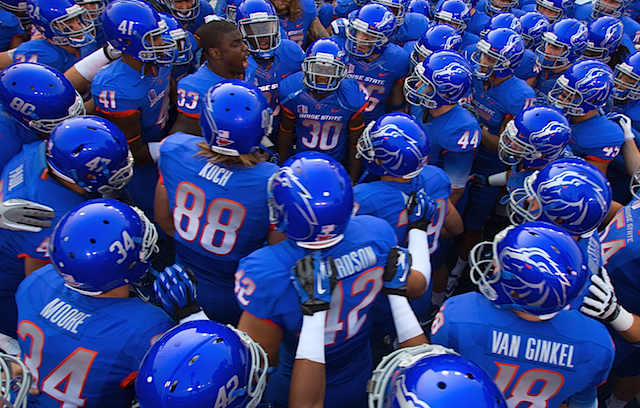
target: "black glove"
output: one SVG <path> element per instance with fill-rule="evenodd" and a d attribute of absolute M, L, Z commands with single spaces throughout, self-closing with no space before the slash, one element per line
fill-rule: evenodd
<path fill-rule="evenodd" d="M 410 272 L 411 262 L 411 256 L 407 250 L 403 248 L 395 247 L 390 249 L 385 269 L 384 278 L 384 287 L 383 292 L 388 295 L 389 294 L 404 296 L 406 297 L 407 286 L 406 286 L 408 277 Z"/>
<path fill-rule="evenodd" d="M 312 315 L 316 312 L 330 309 L 331 293 L 337 281 L 337 269 L 333 258 L 329 257 L 325 262 L 321 259 L 320 252 L 317 251 L 297 261 L 295 266 L 290 271 L 290 277 L 299 297 L 301 309 L 304 315 Z"/>

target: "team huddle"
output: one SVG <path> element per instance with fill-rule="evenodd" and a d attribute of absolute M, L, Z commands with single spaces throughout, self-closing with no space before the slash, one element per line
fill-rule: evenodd
<path fill-rule="evenodd" d="M 623 0 L 383 0 L 0 0 L 0 277 L 0 407 L 27 407 L 404 408 L 408 407 L 541 408 L 622 408 L 640 392 L 640 217 L 640 50 L 640 1 Z"/>

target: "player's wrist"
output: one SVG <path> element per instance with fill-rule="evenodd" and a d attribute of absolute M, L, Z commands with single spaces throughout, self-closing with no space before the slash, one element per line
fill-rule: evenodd
<path fill-rule="evenodd" d="M 327 311 L 323 310 L 310 315 L 303 315 L 303 321 L 297 348 L 295 359 L 305 359 L 325 365 L 324 340 L 325 324 Z"/>
<path fill-rule="evenodd" d="M 617 332 L 623 332 L 629 330 L 633 324 L 634 320 L 634 315 L 629 312 L 618 304 L 615 309 L 613 313 L 609 316 L 606 319 Z"/>

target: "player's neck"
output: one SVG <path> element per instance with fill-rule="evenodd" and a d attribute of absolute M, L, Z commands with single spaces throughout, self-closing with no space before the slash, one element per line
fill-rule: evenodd
<path fill-rule="evenodd" d="M 502 78 L 498 78 L 493 74 L 492 74 L 489 79 L 493 87 L 494 88 L 498 86 L 502 83 L 506 81 L 512 77 L 512 75 L 508 75 L 507 77 Z"/>
<path fill-rule="evenodd" d="M 552 72 L 555 74 L 559 74 L 569 69 L 573 64 L 571 64 L 565 67 L 557 68 L 552 68 L 548 70 Z"/>
<path fill-rule="evenodd" d="M 412 180 L 410 179 L 405 179 L 401 177 L 387 176 L 381 176 L 381 181 L 386 181 L 402 183 L 408 183 Z"/>
<path fill-rule="evenodd" d="M 580 123 L 592 118 L 593 117 L 597 114 L 598 114 L 598 110 L 594 109 L 581 116 L 570 116 L 570 122 L 573 123 Z"/>
<path fill-rule="evenodd" d="M 85 195 L 86 191 L 81 187 L 73 183 L 66 181 L 61 178 L 57 176 L 51 171 L 49 171 L 49 176 L 57 181 L 65 187 L 74 192 L 80 195 Z"/>
<path fill-rule="evenodd" d="M 77 49 L 69 45 L 60 45 L 58 46 L 71 54 L 75 54 L 77 50 Z M 48 39 L 46 40 L 55 45 L 52 40 Z"/>
<path fill-rule="evenodd" d="M 120 287 L 103 293 L 99 295 L 94 296 L 96 297 L 111 298 L 129 298 L 130 288 L 129 290 L 129 285 L 125 285 L 125 286 Z"/>
<path fill-rule="evenodd" d="M 321 100 L 330 95 L 332 93 L 330 92 L 325 92 L 311 91 L 313 95 L 317 100 Z"/>
<path fill-rule="evenodd" d="M 450 105 L 445 105 L 435 109 L 429 109 L 429 111 L 430 115 L 434 118 L 436 118 L 448 112 L 456 106 L 456 104 L 452 104 Z"/>
<path fill-rule="evenodd" d="M 216 60 L 208 59 L 207 62 L 207 68 L 217 75 L 223 78 L 228 79 L 240 79 L 240 74 L 229 71 L 225 65 L 218 62 Z"/>
<path fill-rule="evenodd" d="M 131 55 L 123 53 L 121 59 L 125 63 L 131 67 L 138 72 L 145 74 L 143 75 L 148 75 L 152 73 L 152 64 L 148 64 L 143 62 L 136 59 Z M 142 72 L 144 68 L 144 73 Z"/>
<path fill-rule="evenodd" d="M 525 312 L 514 310 L 512 308 L 512 312 L 513 312 L 519 317 L 525 320 L 535 322 L 543 321 L 543 320 L 536 316 Z"/>

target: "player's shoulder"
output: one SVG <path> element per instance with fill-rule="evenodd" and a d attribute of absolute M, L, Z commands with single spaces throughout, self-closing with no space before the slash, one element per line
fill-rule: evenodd
<path fill-rule="evenodd" d="M 409 55 L 402 47 L 396 44 L 390 44 L 383 53 L 380 58 L 384 58 L 384 64 L 386 68 L 397 72 L 402 75 L 406 75 L 408 72 L 410 64 L 410 60 Z"/>
<path fill-rule="evenodd" d="M 296 66 L 300 67 L 305 56 L 304 51 L 300 47 L 297 42 L 287 39 L 282 38 L 280 45 L 276 49 L 276 55 L 279 55 L 285 63 L 291 66 Z"/>
<path fill-rule="evenodd" d="M 516 109 L 521 110 L 523 106 L 527 106 L 528 102 L 527 100 L 535 99 L 535 92 L 531 86 L 526 83 L 526 81 L 515 76 L 513 76 L 503 83 L 507 86 L 500 90 L 500 95 L 503 95 L 504 100 L 513 108 Z"/>
<path fill-rule="evenodd" d="M 305 15 L 309 15 L 310 14 L 314 16 L 317 15 L 317 8 L 316 4 L 314 0 L 299 0 L 299 3 L 302 10 Z"/>
<path fill-rule="evenodd" d="M 613 351 L 614 347 L 609 333 L 605 325 L 598 321 L 588 317 L 576 310 L 567 310 L 560 313 L 548 321 L 558 333 L 570 340 L 582 343 L 590 343 L 594 346 Z"/>
<path fill-rule="evenodd" d="M 337 93 L 338 96 L 347 109 L 358 112 L 369 99 L 366 89 L 356 80 L 351 78 L 345 78 L 340 83 Z"/>
<path fill-rule="evenodd" d="M 420 173 L 416 176 L 418 182 L 427 188 L 433 191 L 436 190 L 451 190 L 451 183 L 449 178 L 445 172 L 440 168 L 436 166 L 430 165 L 425 165 Z"/>
<path fill-rule="evenodd" d="M 45 157 L 46 141 L 35 141 L 30 143 L 23 145 L 20 151 L 9 160 L 2 171 L 2 177 L 4 181 L 13 186 L 12 190 L 16 189 L 19 185 L 18 181 L 23 182 L 32 171 L 38 174 L 39 168 L 46 169 Z M 17 177 L 13 183 L 10 180 Z"/>
<path fill-rule="evenodd" d="M 301 91 L 304 87 L 303 81 L 304 79 L 304 75 L 301 71 L 292 74 L 283 79 L 278 85 L 278 89 L 279 99 L 283 101 L 288 98 L 292 100 L 297 92 Z"/>
<path fill-rule="evenodd" d="M 140 75 L 128 65 L 120 59 L 119 59 L 100 69 L 92 81 L 91 90 L 93 95 L 96 96 L 97 91 L 106 90 L 116 90 L 115 98 L 119 99 L 138 99 L 140 96 L 140 91 L 138 91 L 137 83 L 139 83 Z"/>
<path fill-rule="evenodd" d="M 390 247 L 397 244 L 397 240 L 394 230 L 386 220 L 370 215 L 357 215 L 350 218 L 344 234 L 347 240 L 354 244 L 359 244 L 369 242 L 378 242 L 384 247 Z M 371 234 L 371 231 L 376 231 L 376 234 Z"/>
<path fill-rule="evenodd" d="M 160 151 L 161 155 L 171 154 L 178 151 L 195 151 L 194 153 L 198 151 L 197 143 L 205 140 L 200 136 L 196 136 L 181 132 L 177 132 L 164 138 L 160 145 Z"/>
<path fill-rule="evenodd" d="M 20 22 L 17 16 L 10 12 L 4 10 L 0 10 L 0 27 L 5 29 L 21 27 Z"/>
<path fill-rule="evenodd" d="M 14 53 L 14 58 L 18 55 L 24 55 L 28 61 L 32 55 L 37 55 L 37 62 L 57 69 L 64 64 L 61 52 L 62 48 L 53 44 L 52 44 L 45 39 L 38 39 L 24 42 L 17 47 Z"/>
<path fill-rule="evenodd" d="M 445 316 L 445 323 L 450 324 L 464 324 L 473 323 L 490 324 L 492 320 L 488 317 L 492 317 L 498 310 L 488 299 L 478 292 L 473 291 L 451 297 L 445 301 L 439 311 Z M 516 316 L 513 313 L 514 321 Z M 477 317 L 482 315 L 484 318 Z"/>
<path fill-rule="evenodd" d="M 195 90 L 201 92 L 205 88 L 215 85 L 218 82 L 212 83 L 211 79 L 218 79 L 216 74 L 209 70 L 208 66 L 204 63 L 193 73 L 181 78 L 177 85 L 177 89 L 191 90 Z"/>
<path fill-rule="evenodd" d="M 593 144 L 598 145 L 603 143 L 606 145 L 616 145 L 620 146 L 624 141 L 624 133 L 621 127 L 615 122 L 602 115 L 598 115 L 591 120 L 588 120 L 579 124 L 572 125 L 572 140 L 580 139 L 579 143 L 588 146 Z M 606 140 L 601 137 L 603 134 L 607 135 Z"/>

